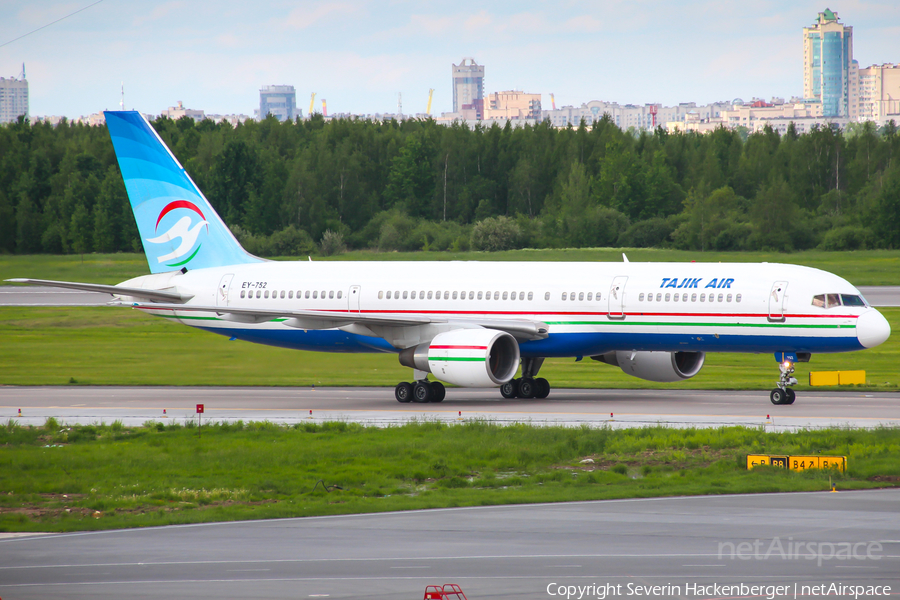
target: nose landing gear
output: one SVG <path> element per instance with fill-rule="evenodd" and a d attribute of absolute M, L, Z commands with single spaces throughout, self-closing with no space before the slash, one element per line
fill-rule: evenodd
<path fill-rule="evenodd" d="M 795 392 L 788 386 L 797 384 L 798 380 L 793 375 L 795 370 L 792 362 L 787 360 L 778 364 L 781 374 L 779 380 L 776 385 L 777 387 L 771 390 L 770 395 L 771 402 L 776 405 L 789 405 L 794 403 L 795 399 Z"/>

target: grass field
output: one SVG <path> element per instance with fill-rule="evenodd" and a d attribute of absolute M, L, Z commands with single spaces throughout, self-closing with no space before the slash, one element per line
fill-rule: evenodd
<path fill-rule="evenodd" d="M 63 385 L 71 383 L 101 385 L 236 385 L 291 386 L 330 385 L 391 386 L 410 377 L 410 369 L 400 366 L 394 354 L 332 354 L 294 351 L 235 341 L 125 308 L 89 307 L 0 308 L 0 385 Z M 656 384 L 627 376 L 620 369 L 589 360 L 547 359 L 540 373 L 556 387 L 607 388 L 753 389 L 768 390 L 777 378 L 778 371 L 772 355 L 709 354 L 703 370 L 695 378 L 675 384 Z M 867 370 L 867 390 L 900 390 L 900 337 L 895 333 L 884 345 L 860 352 L 813 356 L 811 363 L 797 364 L 798 390 L 807 389 L 808 370 Z M 881 309 L 895 332 L 900 331 L 900 308 Z"/>
<path fill-rule="evenodd" d="M 843 277 L 855 285 L 900 285 L 900 250 L 879 250 L 844 252 L 806 251 L 786 254 L 769 252 L 702 252 L 650 249 L 623 249 L 595 248 L 591 249 L 554 249 L 534 250 L 530 249 L 491 253 L 481 252 L 449 252 L 381 253 L 369 251 L 356 251 L 329 258 L 315 256 L 315 260 L 421 260 L 550 261 L 621 262 L 624 252 L 632 262 L 658 261 L 663 262 L 777 262 L 804 265 L 822 269 Z M 23 277 L 116 284 L 129 278 L 149 273 L 143 254 L 88 254 L 83 258 L 79 255 L 32 255 L 26 256 L 0 255 L 0 280 Z M 289 257 L 281 260 L 305 259 L 307 257 Z"/>
<path fill-rule="evenodd" d="M 445 507 L 683 495 L 827 490 L 831 478 L 840 490 L 892 486 L 900 483 L 900 429 L 826 430 L 780 433 L 738 427 L 690 430 L 654 428 L 624 430 L 514 426 L 501 426 L 480 422 L 452 425 L 422 422 L 382 429 L 343 423 L 305 424 L 289 427 L 260 423 L 205 426 L 199 439 L 196 429 L 150 422 L 141 428 L 124 428 L 119 424 L 65 428 L 50 419 L 43 428 L 26 428 L 10 423 L 0 428 L 0 531 L 68 531 L 261 518 L 291 517 Z M 747 453 L 847 455 L 849 472 L 817 471 L 794 472 L 767 467 L 746 471 Z"/>

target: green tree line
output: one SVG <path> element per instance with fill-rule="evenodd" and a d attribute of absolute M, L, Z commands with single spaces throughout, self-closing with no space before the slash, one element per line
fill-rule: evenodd
<path fill-rule="evenodd" d="M 821 126 L 801 135 L 791 126 L 784 136 L 770 129 L 754 134 L 721 128 L 709 134 L 623 131 L 606 117 L 590 126 L 555 129 L 548 122 L 526 127 L 440 125 L 432 120 L 325 120 L 318 114 L 313 119 L 281 123 L 273 118 L 234 126 L 210 121 L 156 119 L 153 125 L 248 251 L 266 255 L 333 253 L 348 247 L 387 250 L 503 249 L 521 247 L 669 247 L 704 250 L 899 248 L 900 244 L 900 136 L 893 122 L 877 129 L 872 123 L 852 124 L 843 131 Z M 106 128 L 67 123 L 33 125 L 21 121 L 0 128 L 0 253 L 65 253 L 140 251 L 141 245 Z"/>

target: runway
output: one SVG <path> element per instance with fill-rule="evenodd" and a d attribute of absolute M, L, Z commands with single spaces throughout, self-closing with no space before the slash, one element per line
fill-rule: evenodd
<path fill-rule="evenodd" d="M 481 419 L 499 423 L 530 423 L 540 425 L 632 427 L 661 424 L 678 427 L 713 427 L 727 425 L 762 426 L 769 430 L 795 430 L 800 428 L 900 426 L 900 393 L 801 391 L 794 406 L 776 406 L 769 403 L 768 390 L 748 391 L 557 389 L 545 400 L 504 400 L 496 389 L 448 389 L 446 400 L 437 404 L 401 404 L 395 401 L 392 388 L 331 387 L 327 388 L 197 387 L 23 387 L 1 386 L 0 391 L 0 422 L 13 419 L 22 424 L 42 425 L 49 416 L 70 424 L 112 423 L 116 419 L 131 427 L 149 421 L 173 422 L 196 418 L 196 404 L 204 404 L 203 421 L 265 421 L 287 424 L 309 421 L 347 421 L 379 426 L 398 424 L 413 420 L 436 420 L 455 423 Z"/>
<path fill-rule="evenodd" d="M 103 306 L 111 301 L 112 297 L 106 294 L 37 286 L 20 286 L 0 285 L 0 306 Z M 893 307 L 900 306 L 900 286 L 863 286 L 858 288 L 869 303 L 875 307 Z"/>
<path fill-rule="evenodd" d="M 879 586 L 879 591 L 896 594 L 900 586 L 900 489 L 856 492 L 690 497 L 448 509 L 376 514 L 210 524 L 0 539 L 0 597 L 18 600 L 53 598 L 341 598 L 398 600 L 421 598 L 426 585 L 458 583 L 470 600 L 497 598 L 566 598 L 567 586 L 589 586 L 581 598 L 602 598 L 598 590 L 636 598 L 809 597 L 826 595 L 803 590 L 812 585 Z M 722 589 L 728 585 L 764 586 L 758 590 Z M 646 586 L 667 586 L 654 595 Z"/>

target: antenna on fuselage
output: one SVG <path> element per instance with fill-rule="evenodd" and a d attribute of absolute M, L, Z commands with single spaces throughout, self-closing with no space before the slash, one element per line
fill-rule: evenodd
<path fill-rule="evenodd" d="M 623 262 L 628 263 L 630 262 L 625 254 L 626 253 L 622 253 L 623 258 Z"/>

